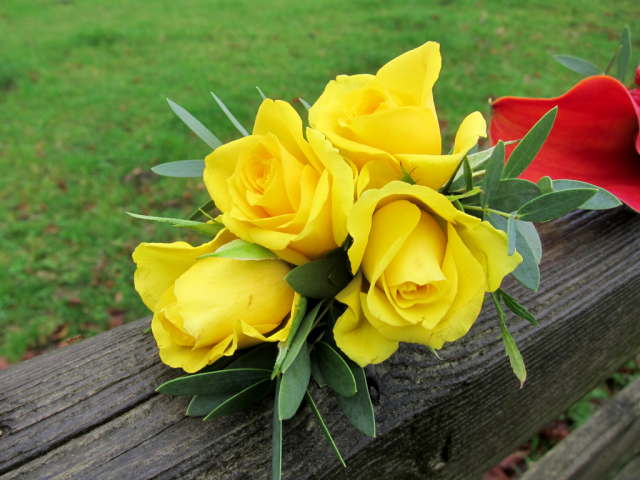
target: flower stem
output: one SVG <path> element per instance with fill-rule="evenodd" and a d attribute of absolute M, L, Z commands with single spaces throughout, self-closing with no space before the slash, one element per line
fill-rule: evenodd
<path fill-rule="evenodd" d="M 493 213 L 497 214 L 506 218 L 508 218 L 512 215 L 506 213 L 495 210 L 492 209 L 474 206 L 470 206 L 464 205 L 465 210 L 474 210 L 481 211 L 487 213 Z M 517 215 L 516 218 L 517 220 Z"/>
<path fill-rule="evenodd" d="M 313 326 L 312 324 L 311 330 L 312 330 L 317 327 L 317 326 L 324 316 L 333 305 L 335 299 L 332 299 L 321 313 L 315 320 Z"/>

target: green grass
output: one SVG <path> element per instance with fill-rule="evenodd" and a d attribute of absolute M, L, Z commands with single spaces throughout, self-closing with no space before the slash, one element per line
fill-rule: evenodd
<path fill-rule="evenodd" d="M 134 290 L 131 252 L 140 241 L 202 240 L 197 235 L 129 218 L 123 211 L 183 217 L 208 198 L 201 181 L 161 178 L 148 172 L 152 165 L 173 160 L 203 158 L 209 151 L 167 107 L 166 96 L 186 108 L 226 142 L 239 136 L 208 94 L 213 89 L 249 130 L 260 100 L 256 84 L 271 98 L 316 100 L 327 81 L 339 74 L 372 73 L 396 55 L 434 39 L 442 44 L 443 70 L 436 88 L 436 101 L 446 141 L 450 143 L 462 118 L 476 109 L 489 116 L 488 98 L 506 95 L 551 96 L 561 94 L 580 78 L 551 59 L 555 52 L 583 56 L 604 67 L 615 50 L 622 26 L 627 23 L 640 39 L 640 3 L 632 1 L 608 2 L 585 0 L 524 2 L 510 1 L 466 1 L 412 2 L 405 0 L 371 1 L 318 0 L 314 2 L 229 0 L 207 1 L 154 1 L 4 0 L 0 5 L 0 262 L 0 355 L 15 363 L 28 351 L 50 347 L 63 337 L 101 332 L 123 319 L 128 322 L 148 313 Z"/>

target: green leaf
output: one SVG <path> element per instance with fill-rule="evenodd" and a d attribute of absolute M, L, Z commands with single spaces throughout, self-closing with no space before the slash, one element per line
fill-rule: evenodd
<path fill-rule="evenodd" d="M 345 359 L 355 379 L 357 390 L 355 394 L 350 396 L 345 396 L 335 392 L 335 397 L 339 406 L 351 423 L 358 429 L 367 435 L 375 438 L 375 416 L 370 397 L 364 369 L 349 359 Z"/>
<path fill-rule="evenodd" d="M 309 405 L 319 426 L 320 426 L 321 430 L 334 453 L 343 465 L 345 467 L 347 467 L 334 441 L 331 436 L 329 431 L 325 424 L 315 403 L 308 390 L 305 394 L 305 399 Z"/>
<path fill-rule="evenodd" d="M 199 208 L 199 209 L 192 213 L 188 219 L 189 220 L 193 221 L 205 215 L 205 213 L 216 208 L 215 203 L 213 200 L 209 200 Z"/>
<path fill-rule="evenodd" d="M 276 359 L 278 352 L 277 344 L 268 342 L 266 342 L 254 348 L 244 355 L 230 363 L 226 368 L 229 370 L 254 368 L 261 369 L 272 369 Z"/>
<path fill-rule="evenodd" d="M 553 186 L 555 191 L 561 191 L 571 189 L 579 189 L 583 188 L 592 189 L 598 189 L 598 193 L 578 208 L 588 210 L 603 210 L 617 207 L 622 204 L 615 196 L 606 190 L 591 184 L 585 182 L 581 182 L 573 180 L 553 180 Z"/>
<path fill-rule="evenodd" d="M 537 185 L 540 189 L 541 193 L 544 194 L 550 193 L 554 191 L 552 179 L 548 176 L 543 176 L 545 177 L 542 177 L 538 180 Z"/>
<path fill-rule="evenodd" d="M 310 110 L 311 106 L 309 103 L 307 103 L 304 99 L 300 98 L 299 99 L 302 104 L 306 109 L 308 111 Z"/>
<path fill-rule="evenodd" d="M 355 379 L 350 369 L 344 359 L 330 346 L 326 342 L 319 341 L 314 344 L 318 357 L 318 365 L 323 378 L 334 391 L 342 395 L 350 396 L 355 394 L 357 388 Z"/>
<path fill-rule="evenodd" d="M 485 167 L 488 161 L 492 155 L 496 147 L 492 147 L 477 153 L 467 155 L 468 159 L 473 171 L 478 171 Z M 443 192 L 454 191 L 462 189 L 465 183 L 463 170 L 458 168 L 462 164 L 462 160 L 453 176 L 453 181 L 449 189 L 443 189 Z M 521 140 L 512 140 L 512 141 L 503 142 L 505 146 L 518 143 Z"/>
<path fill-rule="evenodd" d="M 596 75 L 600 75 L 604 73 L 602 70 L 590 62 L 586 60 L 576 57 L 565 55 L 554 55 L 554 59 L 567 68 L 571 70 L 581 74 L 587 77 Z"/>
<path fill-rule="evenodd" d="M 308 336 L 319 311 L 323 304 L 323 302 L 319 302 L 310 312 L 306 314 L 300 325 L 291 344 L 288 352 L 282 364 L 281 371 L 286 372 L 296 357 L 299 351 L 306 342 Z"/>
<path fill-rule="evenodd" d="M 144 329 L 143 335 L 144 335 L 151 332 L 152 331 L 152 327 L 148 327 L 145 331 Z"/>
<path fill-rule="evenodd" d="M 541 196 L 523 205 L 516 213 L 519 219 L 523 221 L 536 222 L 547 222 L 561 217 L 577 209 L 595 195 L 599 191 L 596 189 L 588 189 L 580 188 L 552 192 Z"/>
<path fill-rule="evenodd" d="M 537 264 L 540 263 L 542 255 L 542 247 L 539 235 L 533 223 L 516 220 L 516 227 L 518 231 L 518 250 L 520 250 L 522 244 L 526 243 L 533 255 Z"/>
<path fill-rule="evenodd" d="M 515 218 L 513 214 L 508 217 L 507 226 L 508 250 L 508 255 L 511 256 L 515 253 L 516 249 L 517 235 L 517 230 L 515 224 Z"/>
<path fill-rule="evenodd" d="M 473 190 L 473 171 L 467 156 L 463 157 L 463 168 L 465 180 L 465 186 L 467 191 Z"/>
<path fill-rule="evenodd" d="M 233 124 L 240 132 L 244 136 L 248 136 L 249 134 L 245 128 L 241 125 L 235 117 L 218 97 L 212 92 L 210 92 L 213 97 L 226 115 Z"/>
<path fill-rule="evenodd" d="M 620 44 L 621 48 L 618 56 L 617 69 L 617 78 L 621 83 L 625 84 L 625 78 L 630 64 L 631 58 L 631 44 L 630 31 L 628 26 L 625 26 L 621 35 Z"/>
<path fill-rule="evenodd" d="M 271 371 L 264 369 L 236 369 L 232 370 L 222 370 L 214 372 L 191 375 L 172 380 L 162 385 L 156 389 L 157 392 L 169 395 L 215 395 L 225 393 L 237 393 L 254 384 L 270 377 Z"/>
<path fill-rule="evenodd" d="M 521 175 L 531 163 L 546 140 L 553 126 L 557 114 L 558 108 L 556 106 L 548 112 L 538 121 L 518 144 L 511 154 L 506 164 L 502 173 L 502 178 L 515 178 Z"/>
<path fill-rule="evenodd" d="M 260 94 L 262 98 L 263 101 L 267 99 L 267 98 L 260 88 L 257 85 L 256 88 Z"/>
<path fill-rule="evenodd" d="M 179 177 L 202 178 L 205 166 L 204 160 L 184 160 L 180 161 L 177 161 L 160 164 L 153 167 L 151 169 L 154 173 L 165 176 L 174 177 Z"/>
<path fill-rule="evenodd" d="M 517 178 L 501 179 L 488 205 L 492 209 L 507 213 L 513 212 L 526 203 L 543 194 L 540 189 L 535 183 L 526 180 Z"/>
<path fill-rule="evenodd" d="M 220 230 L 224 228 L 223 224 L 217 222 L 207 223 L 195 222 L 195 221 L 161 217 L 149 216 L 125 212 L 129 215 L 135 218 L 171 224 L 175 227 L 188 229 L 209 237 L 215 238 Z"/>
<path fill-rule="evenodd" d="M 220 247 L 214 252 L 200 256 L 199 259 L 211 257 L 222 258 L 228 258 L 240 260 L 268 260 L 279 259 L 279 257 L 266 248 L 262 246 L 245 241 L 240 239 L 236 239 Z"/>
<path fill-rule="evenodd" d="M 483 194 L 481 196 L 481 206 L 485 207 L 490 204 L 492 196 L 495 195 L 497 189 L 498 189 L 504 166 L 505 156 L 505 147 L 503 142 L 499 141 L 494 150 L 488 162 L 482 185 Z"/>
<path fill-rule="evenodd" d="M 305 316 L 307 307 L 307 298 L 301 295 L 297 308 L 297 313 L 292 323 L 286 341 L 278 343 L 278 355 L 273 370 L 271 378 L 273 379 L 280 370 L 289 350 L 290 346 L 294 339 L 301 323 Z"/>
<path fill-rule="evenodd" d="M 483 192 L 481 188 L 473 188 L 473 189 L 464 193 L 456 195 L 447 195 L 447 199 L 451 201 L 452 203 L 457 200 L 474 196 Z"/>
<path fill-rule="evenodd" d="M 213 134 L 200 122 L 188 112 L 186 110 L 169 99 L 167 100 L 171 108 L 186 125 L 213 150 L 217 149 L 223 143 Z"/>
<path fill-rule="evenodd" d="M 308 345 L 304 342 L 295 359 L 287 370 L 282 376 L 280 387 L 278 408 L 281 420 L 287 420 L 293 417 L 297 411 L 305 395 L 310 379 L 311 373 L 311 369 Z"/>
<path fill-rule="evenodd" d="M 500 294 L 497 292 L 492 292 L 491 294 L 500 319 L 501 335 L 506 353 L 509 358 L 511 366 L 515 374 L 520 381 L 520 386 L 522 387 L 526 379 L 526 371 L 523 359 L 517 347 L 513 338 L 507 328 L 505 322 L 505 316 L 500 303 Z"/>
<path fill-rule="evenodd" d="M 230 396 L 222 401 L 222 395 L 218 396 L 196 395 L 191 402 L 187 411 L 187 415 L 190 415 L 189 410 L 193 416 L 201 416 L 193 412 L 201 412 L 210 409 L 205 415 L 204 421 L 207 421 L 225 416 L 245 409 L 263 399 L 274 391 L 276 383 L 268 379 L 253 385 L 232 396 Z M 215 408 L 209 409 L 213 406 Z"/>
<path fill-rule="evenodd" d="M 273 417 L 272 440 L 272 480 L 281 480 L 282 466 L 282 422 L 280 419 L 278 410 L 280 385 L 281 380 L 279 375 L 277 381 L 274 405 Z"/>
<path fill-rule="evenodd" d="M 517 316 L 524 319 L 528 321 L 537 327 L 539 325 L 535 317 L 524 307 L 517 302 L 515 298 L 509 295 L 501 289 L 498 289 L 498 291 L 502 297 L 506 306 Z"/>
<path fill-rule="evenodd" d="M 329 276 L 329 280 L 337 287 L 343 289 L 350 283 L 353 278 L 347 262 L 339 262 L 337 266 L 333 270 Z"/>
<path fill-rule="evenodd" d="M 455 208 L 457 209 L 463 213 L 465 213 L 465 210 L 462 204 L 458 199 L 455 199 L 451 201 Z"/>
<path fill-rule="evenodd" d="M 319 368 L 318 363 L 318 359 L 315 351 L 310 354 L 311 366 L 311 373 L 314 380 L 315 380 L 319 387 L 323 387 L 327 384 L 322 375 Z"/>
<path fill-rule="evenodd" d="M 341 262 L 346 264 L 348 261 L 344 251 L 338 256 L 328 256 L 322 260 L 313 261 L 292 269 L 285 279 L 295 291 L 304 296 L 317 299 L 333 298 L 341 291 L 343 287 L 338 286 L 328 278 L 339 265 Z"/>

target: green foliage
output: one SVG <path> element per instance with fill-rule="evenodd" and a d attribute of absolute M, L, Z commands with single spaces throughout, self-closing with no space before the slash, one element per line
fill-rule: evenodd
<path fill-rule="evenodd" d="M 282 472 L 282 421 L 280 418 L 278 406 L 279 404 L 279 397 L 281 378 L 279 374 L 276 381 L 276 385 L 273 415 L 272 438 L 272 480 L 280 480 Z"/>
<path fill-rule="evenodd" d="M 308 302 L 306 297 L 301 296 L 297 307 L 298 307 L 296 315 L 291 325 L 287 339 L 283 342 L 279 342 L 278 347 L 278 352 L 274 367 L 273 369 L 272 378 L 275 378 L 285 360 L 290 347 L 296 335 L 300 325 L 305 317 Z"/>
<path fill-rule="evenodd" d="M 245 409 L 261 400 L 274 391 L 276 384 L 268 378 L 249 387 L 230 397 L 218 405 L 211 401 L 217 397 L 213 397 L 196 395 L 192 401 L 189 407 L 195 402 L 198 403 L 197 408 L 194 404 L 194 409 L 204 410 L 213 406 L 214 408 L 205 416 L 204 420 L 207 421 L 225 416 Z M 210 401 L 205 405 L 204 404 L 206 400 Z M 189 416 L 189 409 L 187 413 Z"/>
<path fill-rule="evenodd" d="M 510 363 L 515 375 L 519 379 L 521 388 L 522 388 L 527 376 L 523 359 L 516 345 L 514 340 L 506 326 L 504 313 L 501 306 L 501 297 L 499 292 L 492 292 L 492 296 L 496 310 L 499 316 L 501 331 L 501 336 L 505 349 L 506 355 L 508 356 Z"/>
<path fill-rule="evenodd" d="M 212 210 L 216 208 L 215 206 L 215 202 L 212 200 L 210 200 L 206 202 L 189 216 L 187 220 L 196 220 L 200 218 Z"/>
<path fill-rule="evenodd" d="M 630 31 L 628 26 L 625 26 L 621 35 L 620 42 L 620 49 L 617 60 L 617 77 L 620 82 L 624 84 L 626 75 L 630 65 L 631 61 L 631 44 Z"/>
<path fill-rule="evenodd" d="M 241 239 L 236 239 L 218 248 L 215 252 L 203 255 L 198 258 L 206 258 L 210 257 L 223 258 L 228 258 L 240 260 L 272 260 L 280 258 L 268 249 L 259 245 L 248 242 Z"/>
<path fill-rule="evenodd" d="M 601 75 L 604 73 L 601 69 L 590 62 L 581 58 L 571 56 L 567 55 L 554 55 L 554 59 L 567 68 L 578 73 L 587 77 L 597 75 Z"/>
<path fill-rule="evenodd" d="M 508 244 L 507 249 L 510 256 L 514 254 L 516 250 L 517 232 L 515 222 L 515 215 L 510 215 L 507 220 L 507 234 Z"/>
<path fill-rule="evenodd" d="M 192 131 L 214 150 L 223 144 L 214 134 L 213 134 L 199 121 L 188 112 L 185 109 L 169 99 L 167 99 L 170 106 L 176 114 Z"/>
<path fill-rule="evenodd" d="M 491 199 L 498 188 L 505 163 L 505 147 L 504 142 L 499 141 L 495 147 L 491 156 L 488 161 L 487 166 L 482 185 L 482 189 L 484 192 L 481 197 L 481 204 L 484 208 L 490 205 Z"/>
<path fill-rule="evenodd" d="M 248 136 L 249 134 L 247 131 L 219 98 L 212 92 L 210 92 L 213 97 L 225 114 L 233 124 L 243 136 Z"/>
<path fill-rule="evenodd" d="M 517 178 L 501 179 L 496 190 L 491 199 L 489 206 L 493 209 L 507 213 L 513 212 L 517 210 L 526 203 L 541 195 L 542 193 L 539 187 L 534 183 L 527 180 Z"/>
<path fill-rule="evenodd" d="M 358 429 L 367 435 L 375 438 L 375 416 L 369 393 L 369 389 L 366 380 L 364 369 L 351 360 L 347 358 L 340 352 L 351 371 L 356 383 L 356 393 L 350 396 L 341 395 L 340 393 L 334 392 L 335 397 L 341 409 L 352 424 Z"/>
<path fill-rule="evenodd" d="M 280 388 L 278 404 L 279 415 L 281 420 L 287 420 L 293 417 L 297 411 L 305 395 L 310 380 L 311 370 L 308 345 L 305 341 L 288 369 L 283 374 L 280 383 Z"/>
<path fill-rule="evenodd" d="M 622 203 L 612 194 L 604 189 L 595 186 L 588 183 L 571 180 L 553 180 L 553 191 L 559 191 L 571 189 L 597 189 L 598 191 L 593 197 L 579 207 L 580 209 L 591 210 L 601 210 L 613 208 L 620 206 Z"/>
<path fill-rule="evenodd" d="M 292 332 L 288 337 L 293 338 L 282 363 L 281 371 L 286 372 L 289 367 L 293 362 L 298 354 L 299 350 L 306 344 L 307 338 L 313 326 L 315 320 L 318 315 L 320 309 L 323 305 L 323 302 L 319 302 L 310 312 L 306 314 L 301 322 L 294 337 Z"/>
<path fill-rule="evenodd" d="M 190 375 L 175 379 L 165 383 L 156 389 L 157 392 L 169 395 L 214 395 L 228 393 L 236 393 L 254 384 L 270 377 L 271 370 L 251 368 L 243 368 L 245 369 L 222 370 L 214 372 Z"/>
<path fill-rule="evenodd" d="M 310 393 L 307 391 L 305 395 L 305 398 L 311 409 L 317 422 L 320 427 L 322 432 L 333 451 L 336 456 L 342 464 L 342 465 L 346 467 L 346 465 L 325 423 Z"/>
<path fill-rule="evenodd" d="M 164 163 L 151 168 L 152 171 L 157 174 L 170 177 L 195 178 L 202 178 L 205 167 L 204 160 L 184 160 L 172 162 Z"/>
<path fill-rule="evenodd" d="M 522 221 L 535 222 L 547 222 L 561 217 L 579 208 L 596 194 L 599 190 L 591 189 L 579 188 L 548 193 L 530 201 L 518 209 L 517 214 L 518 218 Z"/>
<path fill-rule="evenodd" d="M 357 388 L 356 381 L 352 372 L 346 362 L 338 352 L 328 344 L 319 340 L 314 344 L 317 355 L 317 362 L 322 377 L 332 389 L 337 393 L 346 396 L 350 396 L 355 394 Z"/>
<path fill-rule="evenodd" d="M 217 222 L 207 223 L 203 223 L 190 220 L 186 220 L 171 218 L 151 216 L 142 215 L 126 212 L 129 216 L 139 219 L 148 220 L 163 223 L 168 223 L 175 227 L 188 229 L 209 237 L 213 238 L 224 228 L 223 224 Z"/>
<path fill-rule="evenodd" d="M 346 287 L 352 277 L 348 267 L 348 258 L 346 252 L 340 248 L 335 255 L 332 251 L 323 259 L 310 262 L 295 268 L 285 277 L 286 280 L 293 289 L 300 294 L 307 297 L 317 299 L 326 299 L 335 297 L 340 291 Z"/>
<path fill-rule="evenodd" d="M 501 289 L 498 289 L 498 291 L 503 300 L 505 304 L 513 313 L 522 318 L 528 321 L 534 325 L 539 327 L 539 325 L 536 319 L 526 308 L 519 304 L 516 300 Z"/>

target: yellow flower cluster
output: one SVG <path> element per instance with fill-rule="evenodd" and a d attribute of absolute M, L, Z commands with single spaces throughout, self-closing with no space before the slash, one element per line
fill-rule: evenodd
<path fill-rule="evenodd" d="M 467 116 L 457 132 L 453 152 L 443 155 L 432 89 L 440 71 L 441 59 L 438 44 L 430 42 L 389 62 L 374 75 L 340 76 L 329 84 L 309 112 L 309 127 L 304 131 L 302 120 L 290 104 L 266 99 L 258 111 L 252 135 L 219 147 L 205 159 L 204 181 L 226 228 L 212 241 L 195 249 L 184 243 L 139 245 L 133 256 L 138 266 L 134 285 L 154 314 L 152 328 L 164 363 L 193 373 L 223 356 L 260 342 L 285 340 L 298 298 L 284 278 L 292 267 L 323 258 L 326 253 L 343 245 L 350 235 L 352 242 L 348 254 L 354 279 L 336 298 L 347 307 L 333 329 L 337 345 L 360 366 L 384 361 L 398 348 L 398 342 L 411 342 L 438 348 L 465 335 L 478 316 L 486 292 L 496 291 L 504 276 L 512 272 L 523 259 L 518 253 L 508 256 L 506 234 L 472 216 L 460 212 L 438 190 L 446 184 L 467 152 L 486 134 L 486 124 L 479 111 Z M 246 261 L 220 258 L 197 259 L 236 238 L 268 248 L 281 260 Z M 402 182 L 403 172 L 410 172 L 415 184 Z"/>

